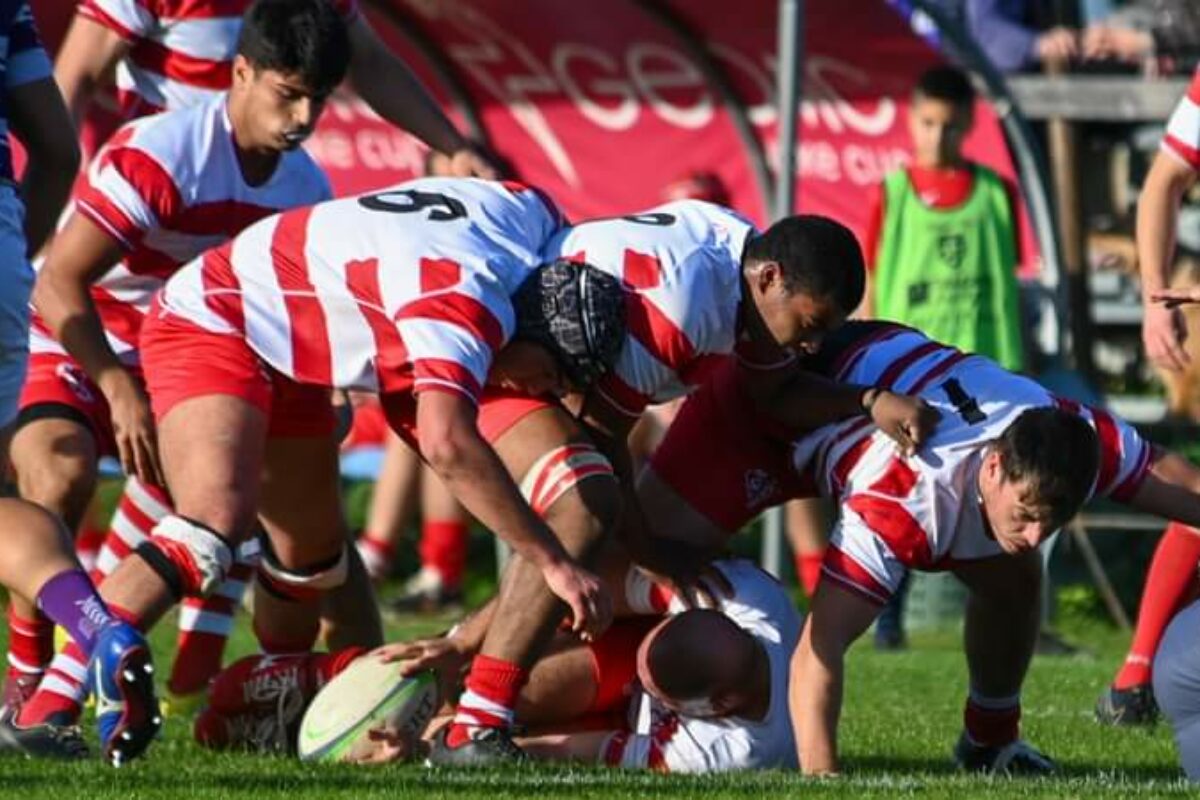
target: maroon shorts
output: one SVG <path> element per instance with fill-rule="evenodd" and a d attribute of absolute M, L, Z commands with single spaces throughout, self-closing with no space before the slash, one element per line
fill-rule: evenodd
<path fill-rule="evenodd" d="M 815 487 L 796 473 L 791 463 L 791 438 L 764 425 L 750 397 L 737 382 L 738 366 L 731 360 L 711 376 L 709 380 L 689 396 L 650 461 L 655 474 L 687 502 L 724 531 L 735 533 L 764 510 L 794 498 L 816 496 Z"/>

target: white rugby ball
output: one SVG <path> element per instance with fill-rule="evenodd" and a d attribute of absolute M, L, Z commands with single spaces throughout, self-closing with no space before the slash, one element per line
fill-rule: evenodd
<path fill-rule="evenodd" d="M 411 677 L 402 677 L 399 662 L 385 663 L 372 654 L 358 659 L 322 688 L 309 706 L 301 723 L 298 740 L 298 756 L 305 761 L 338 761 L 344 759 L 370 729 L 385 723 L 406 735 L 419 736 L 436 711 L 438 702 L 436 680 L 432 672 L 423 672 Z"/>

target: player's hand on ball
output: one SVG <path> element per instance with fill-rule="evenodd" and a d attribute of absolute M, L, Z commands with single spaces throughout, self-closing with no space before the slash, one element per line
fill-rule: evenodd
<path fill-rule="evenodd" d="M 934 431 L 940 418 L 940 412 L 919 398 L 895 393 L 882 389 L 870 408 L 871 418 L 878 428 L 895 441 L 905 455 L 912 455 Z"/>
<path fill-rule="evenodd" d="M 399 762 L 406 762 L 423 759 L 429 748 L 428 743 L 413 735 L 404 733 L 385 723 L 367 731 L 364 739 L 355 745 L 345 758 L 345 762 L 363 765 L 375 765 Z"/>
<path fill-rule="evenodd" d="M 470 653 L 464 652 L 451 637 L 440 637 L 399 643 L 385 644 L 371 653 L 385 663 L 400 662 L 401 674 L 408 678 L 427 670 L 437 675 L 440 697 L 445 698 L 453 696 L 455 687 L 459 684 L 469 662 Z"/>
<path fill-rule="evenodd" d="M 611 597 L 597 576 L 570 561 L 561 561 L 546 565 L 542 573 L 549 589 L 571 608 L 572 631 L 580 635 L 584 640 L 593 641 L 603 633 L 612 622 L 613 608 Z"/>

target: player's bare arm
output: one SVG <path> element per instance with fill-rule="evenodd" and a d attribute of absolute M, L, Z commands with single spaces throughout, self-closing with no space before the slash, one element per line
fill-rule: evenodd
<path fill-rule="evenodd" d="M 843 695 L 845 651 L 870 625 L 880 610 L 879 606 L 830 582 L 825 582 L 815 598 L 792 660 L 789 687 L 789 705 L 802 772 L 809 775 L 827 775 L 837 773 L 837 729 Z"/>
<path fill-rule="evenodd" d="M 55 64 L 54 77 L 62 93 L 71 118 L 77 126 L 84 120 L 88 105 L 98 89 L 109 77 L 117 64 L 128 54 L 131 44 L 112 29 L 77 13 L 58 52 Z"/>
<path fill-rule="evenodd" d="M 584 401 L 579 415 L 600 450 L 612 464 L 621 486 L 623 503 L 620 530 L 620 542 L 627 549 L 632 561 L 661 580 L 672 585 L 674 592 L 690 607 L 715 606 L 719 596 L 729 594 L 728 584 L 720 574 L 707 566 L 719 555 L 719 547 L 688 546 L 677 539 L 662 537 L 650 529 L 638 497 L 632 459 L 628 446 L 628 438 L 636 419 L 618 408 L 597 392 L 591 392 Z"/>
<path fill-rule="evenodd" d="M 611 619 L 611 603 L 598 578 L 580 567 L 571 559 L 553 533 L 530 509 L 495 453 L 480 436 L 475 426 L 475 405 L 464 396 L 446 392 L 423 392 L 417 400 L 417 419 L 422 455 L 464 507 L 518 553 L 541 571 L 550 589 L 572 609 L 574 631 L 595 637 L 606 628 Z"/>
<path fill-rule="evenodd" d="M 123 469 L 129 474 L 156 485 L 163 485 L 163 479 L 157 451 L 152 412 L 144 388 L 124 367 L 107 341 L 101 319 L 88 289 L 119 261 L 123 254 L 121 245 L 87 217 L 75 213 L 58 236 L 35 285 L 34 304 L 53 334 L 100 388 L 110 405 L 114 432 Z"/>
<path fill-rule="evenodd" d="M 57 86 L 52 79 L 46 78 L 8 89 L 8 109 L 11 128 L 25 147 L 28 159 L 21 185 L 21 195 L 25 210 L 25 235 L 28 252 L 31 256 L 39 252 L 53 231 L 57 219 L 68 196 L 80 163 L 80 154 L 75 127 L 71 122 Z"/>
<path fill-rule="evenodd" d="M 1196 173 L 1191 167 L 1170 153 L 1160 152 L 1156 157 L 1148 174 L 1139 199 L 1136 232 L 1138 257 L 1144 300 L 1143 341 L 1148 355 L 1155 364 L 1168 370 L 1182 370 L 1189 360 L 1183 345 L 1187 334 L 1182 314 L 1170 304 L 1159 304 L 1159 300 L 1196 301 L 1188 295 L 1167 291 L 1175 249 L 1175 226 L 1184 193 L 1195 183 Z"/>
<path fill-rule="evenodd" d="M 1200 470 L 1185 458 L 1173 452 L 1156 448 L 1146 477 L 1128 502 L 1133 508 L 1194 527 L 1200 527 Z"/>
<path fill-rule="evenodd" d="M 404 62 L 392 53 L 376 35 L 361 13 L 350 26 L 352 52 L 349 77 L 356 91 L 373 110 L 389 122 L 412 133 L 434 149 L 451 157 L 452 175 L 493 179 L 498 177 L 498 169 L 460 133 Z"/>
<path fill-rule="evenodd" d="M 786 383 L 764 377 L 774 371 L 756 370 L 742 366 L 740 372 L 758 408 L 791 429 L 810 430 L 860 414 L 869 416 L 876 426 L 896 442 L 905 454 L 913 453 L 935 429 L 940 416 L 938 412 L 921 399 L 892 392 L 883 388 L 839 383 L 799 368 L 792 370 Z"/>

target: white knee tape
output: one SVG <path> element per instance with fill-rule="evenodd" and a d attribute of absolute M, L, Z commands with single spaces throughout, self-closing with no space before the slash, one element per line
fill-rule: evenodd
<path fill-rule="evenodd" d="M 151 532 L 151 538 L 173 542 L 186 549 L 199 576 L 199 593 L 205 597 L 217 588 L 224 580 L 233 562 L 233 553 L 225 541 L 210 530 L 185 518 L 171 514 L 165 517 L 157 523 Z"/>
<path fill-rule="evenodd" d="M 322 591 L 335 588 L 345 583 L 348 575 L 348 555 L 346 547 L 343 547 L 335 564 L 319 571 L 304 573 L 292 572 L 279 565 L 274 557 L 263 557 L 258 568 L 264 573 L 279 587 L 297 590 L 301 592 Z"/>
<path fill-rule="evenodd" d="M 570 444 L 553 449 L 538 459 L 528 471 L 520 484 L 521 492 L 536 513 L 543 516 L 555 502 L 568 491 L 584 480 L 598 476 L 614 474 L 613 468 L 605 456 L 589 444 Z"/>

